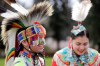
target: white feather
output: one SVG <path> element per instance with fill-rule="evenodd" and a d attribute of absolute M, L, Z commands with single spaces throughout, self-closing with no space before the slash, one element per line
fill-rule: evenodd
<path fill-rule="evenodd" d="M 12 28 L 13 29 L 9 30 L 7 34 L 8 34 L 8 40 L 9 46 L 8 53 L 14 46 L 15 48 L 15 44 L 16 34 L 18 29 Z"/>
<path fill-rule="evenodd" d="M 28 10 L 27 10 L 19 4 L 17 3 L 18 4 L 14 3 L 11 3 L 11 6 L 19 12 L 24 15 L 25 15 L 29 14 Z"/>
<path fill-rule="evenodd" d="M 41 2 L 36 5 L 33 6 L 32 9 L 29 10 L 29 15 L 28 16 L 24 16 L 24 18 L 22 15 L 21 22 L 24 22 L 24 25 L 27 26 L 33 25 L 34 22 L 41 22 L 41 23 L 45 21 L 48 17 L 49 16 L 51 16 L 53 11 L 53 9 L 50 3 L 45 1 L 43 2 Z M 35 14 L 31 16 L 30 14 Z M 41 8 L 40 9 L 40 7 L 41 7 Z M 45 14 L 44 15 L 44 13 L 45 13 Z M 26 20 L 26 18 L 27 18 L 27 19 Z"/>
<path fill-rule="evenodd" d="M 8 41 L 9 47 L 7 51 L 9 53 L 13 47 L 14 49 L 15 47 L 16 34 L 18 29 L 15 29 L 13 28 L 7 32 L 8 38 L 7 37 Z M 12 57 L 7 61 L 6 66 L 13 66 L 12 63 L 14 60 L 14 56 Z"/>
<path fill-rule="evenodd" d="M 74 6 L 72 8 L 72 19 L 76 21 L 80 22 L 84 21 L 87 16 L 89 11 L 92 6 L 92 3 L 89 1 L 83 1 L 80 3 L 78 2 L 74 4 Z"/>
<path fill-rule="evenodd" d="M 81 0 L 68 0 L 68 7 L 71 8 L 72 8 L 74 4 L 80 1 Z"/>
<path fill-rule="evenodd" d="M 18 13 L 15 13 L 9 10 L 7 10 L 7 12 L 1 14 L 1 16 L 5 18 L 9 18 L 18 17 L 19 16 Z"/>
<path fill-rule="evenodd" d="M 37 14 L 33 17 L 32 18 L 31 23 L 32 21 L 37 22 L 38 21 L 39 22 L 43 22 L 49 17 L 47 16 L 51 16 L 53 12 L 53 10 L 52 5 L 48 2 L 44 1 L 46 2 L 42 3 L 42 2 L 38 4 L 37 5 L 38 8 L 39 6 L 44 5 L 44 3 L 46 4 L 47 4 L 43 10 L 39 13 Z M 41 15 L 44 13 L 47 8 L 48 8 L 48 9 L 44 16 Z"/>
<path fill-rule="evenodd" d="M 5 66 L 15 66 L 13 65 L 14 59 L 14 57 L 11 57 L 7 63 L 6 62 Z"/>

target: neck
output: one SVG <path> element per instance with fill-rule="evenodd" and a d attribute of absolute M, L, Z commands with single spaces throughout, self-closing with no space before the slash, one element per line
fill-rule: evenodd
<path fill-rule="evenodd" d="M 29 54 L 30 53 L 32 53 L 30 51 L 24 48 L 23 51 Z"/>
<path fill-rule="evenodd" d="M 80 57 L 80 54 L 79 56 L 76 52 L 75 54 L 75 51 L 72 52 L 78 57 Z"/>
<path fill-rule="evenodd" d="M 22 55 L 29 58 L 33 58 L 31 57 L 34 56 L 34 53 L 27 51 L 29 50 L 23 49 L 24 50 L 20 51 L 20 55 Z"/>

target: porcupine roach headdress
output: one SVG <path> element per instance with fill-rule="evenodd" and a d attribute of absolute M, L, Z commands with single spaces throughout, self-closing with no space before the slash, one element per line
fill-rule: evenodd
<path fill-rule="evenodd" d="M 76 21 L 78 24 L 78 26 L 74 27 L 73 25 L 73 28 L 71 32 L 72 34 L 76 35 L 81 32 L 87 29 L 82 25 L 82 23 L 85 19 L 87 16 L 89 11 L 92 6 L 92 4 L 90 0 L 84 0 L 80 2 L 78 0 L 72 7 L 72 19 Z M 71 47 L 70 43 L 72 39 L 70 39 L 68 45 L 69 48 L 71 48 Z"/>
<path fill-rule="evenodd" d="M 33 7 L 29 10 L 28 10 L 24 8 L 14 0 L 5 0 L 5 2 L 6 2 L 12 7 L 19 12 L 16 13 L 11 11 L 7 9 L 6 11 L 2 11 L 5 13 L 1 13 L 1 16 L 5 18 L 2 22 L 1 28 L 2 30 L 1 34 L 2 38 L 3 41 L 6 47 L 6 62 L 5 60 L 6 64 L 4 65 L 9 66 L 11 66 L 12 61 L 13 62 L 15 55 L 16 51 L 15 51 L 17 47 L 18 49 L 18 43 L 16 43 L 16 34 L 19 29 L 22 29 L 27 27 L 28 29 L 27 28 L 27 33 L 29 32 L 30 34 L 28 35 L 33 34 L 34 34 L 35 31 L 36 35 L 35 36 L 39 34 L 40 34 L 40 37 L 44 37 L 46 33 L 44 28 L 43 27 L 39 22 L 43 22 L 41 21 L 48 16 L 51 16 L 53 11 L 52 7 L 49 2 L 46 1 L 38 3 L 38 4 L 33 5 Z M 21 37 L 17 39 L 20 41 L 20 42 L 25 39 L 23 32 L 22 32 L 17 36 L 19 36 Z M 37 29 L 39 28 L 42 30 Z M 30 37 L 29 35 L 28 37 Z"/>

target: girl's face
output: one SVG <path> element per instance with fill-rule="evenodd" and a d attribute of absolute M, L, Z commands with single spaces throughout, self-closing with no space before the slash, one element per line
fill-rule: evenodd
<path fill-rule="evenodd" d="M 80 36 L 78 37 L 73 40 L 72 41 L 72 47 L 75 53 L 79 55 L 81 55 L 85 53 L 86 52 L 87 52 L 88 47 L 89 49 L 89 39 L 85 36 Z"/>

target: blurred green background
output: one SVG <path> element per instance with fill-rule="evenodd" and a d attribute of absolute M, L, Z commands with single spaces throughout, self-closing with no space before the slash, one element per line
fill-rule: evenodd
<path fill-rule="evenodd" d="M 51 57 L 47 57 L 45 58 L 46 66 L 51 66 L 52 58 Z M 4 58 L 0 58 L 0 66 L 4 66 L 4 62 L 5 62 Z"/>
<path fill-rule="evenodd" d="M 4 66 L 5 59 L 4 58 L 0 58 L 0 66 Z"/>

